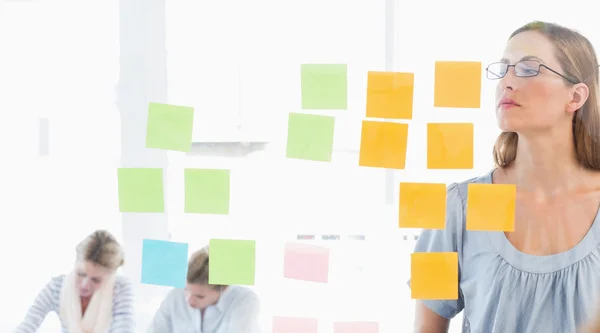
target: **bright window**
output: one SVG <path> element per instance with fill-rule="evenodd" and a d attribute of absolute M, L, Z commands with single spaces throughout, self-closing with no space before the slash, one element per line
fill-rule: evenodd
<path fill-rule="evenodd" d="M 51 277 L 68 272 L 72 268 L 77 243 L 93 230 L 99 228 L 107 229 L 117 236 L 121 237 L 121 220 L 117 204 L 115 175 L 120 153 L 120 129 L 119 114 L 115 107 L 115 87 L 119 74 L 118 1 L 85 2 L 61 0 L 57 1 L 3 1 L 0 10 L 0 111 L 0 148 L 3 153 L 0 194 L 3 199 L 2 218 L 5 230 L 0 237 L 0 252 L 6 268 L 11 268 L 12 274 L 3 274 L 0 291 L 12 304 L 4 309 L 0 321 L 0 332 L 11 332 L 24 317 L 34 298 Z M 49 156 L 38 157 L 38 127 L 40 118 L 47 118 L 49 123 Z M 38 332 L 42 333 L 57 332 L 59 328 L 58 316 L 51 314 Z"/>

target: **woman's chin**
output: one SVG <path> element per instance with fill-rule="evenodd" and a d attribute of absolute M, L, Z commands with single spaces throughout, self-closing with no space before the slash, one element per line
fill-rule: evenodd
<path fill-rule="evenodd" d="M 512 127 L 501 127 L 499 128 L 501 132 L 517 132 L 517 130 L 516 130 Z"/>
<path fill-rule="evenodd" d="M 498 119 L 498 128 L 503 132 L 517 132 L 528 126 L 526 126 L 517 121 L 513 121 L 512 119 Z"/>

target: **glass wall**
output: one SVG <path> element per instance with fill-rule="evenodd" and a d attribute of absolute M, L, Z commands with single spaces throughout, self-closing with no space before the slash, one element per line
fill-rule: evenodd
<path fill-rule="evenodd" d="M 499 58 L 508 35 L 519 26 L 534 19 L 553 21 L 581 30 L 597 46 L 600 40 L 591 11 L 564 11 L 564 3 L 508 1 L 490 8 L 476 1 L 396 2 L 394 26 L 386 26 L 386 0 L 355 1 L 317 0 L 283 2 L 271 0 L 213 2 L 185 0 L 168 0 L 167 5 L 168 103 L 195 106 L 194 140 L 198 142 L 227 141 L 268 142 L 265 149 L 240 157 L 169 153 L 167 192 L 171 240 L 189 243 L 191 252 L 216 237 L 257 240 L 257 272 L 255 289 L 263 299 L 265 332 L 270 332 L 271 316 L 303 316 L 320 318 L 320 333 L 331 333 L 331 322 L 347 320 L 379 321 L 381 332 L 409 332 L 412 328 L 414 305 L 405 283 L 410 273 L 410 253 L 418 230 L 398 229 L 397 196 L 387 205 L 386 181 L 396 188 L 401 181 L 451 183 L 479 175 L 492 168 L 491 148 L 498 133 L 493 113 L 493 83 L 483 81 L 480 110 L 433 108 L 434 62 L 438 60 L 481 61 L 485 65 Z M 121 238 L 121 218 L 118 208 L 116 173 L 120 156 L 120 122 L 114 94 L 119 72 L 119 10 L 117 1 L 82 2 L 61 0 L 57 1 L 4 1 L 0 16 L 0 150 L 4 155 L 0 176 L 4 233 L 0 233 L 0 258 L 11 274 L 2 274 L 0 292 L 13 301 L 0 320 L 0 331 L 12 331 L 38 292 L 52 276 L 68 272 L 74 259 L 74 245 L 95 228 L 106 228 Z M 406 169 L 386 178 L 386 170 L 358 167 L 361 120 L 365 119 L 366 71 L 386 71 L 386 34 L 393 35 L 393 70 L 415 73 L 414 111 L 410 126 Z M 446 171 L 426 170 L 426 123 L 431 122 L 473 122 L 475 126 L 475 165 L 474 170 Z M 227 217 L 183 215 L 183 168 L 231 168 L 232 178 L 231 212 Z M 331 164 L 285 159 L 288 112 L 313 113 L 336 116 L 333 160 Z M 348 110 L 307 112 L 300 107 L 300 67 L 301 63 L 339 63 L 348 65 Z M 331 248 L 330 283 L 326 284 L 307 283 L 282 278 L 284 243 L 297 240 L 297 235 L 315 235 L 315 239 L 301 241 Z M 49 119 L 49 156 L 38 157 L 39 119 Z M 162 299 L 158 298 L 151 304 L 137 304 L 142 317 L 150 317 Z M 40 332 L 55 332 L 59 324 L 55 315 L 49 315 Z M 321 235 L 341 235 L 339 240 L 322 240 Z M 453 323 L 452 332 L 460 332 L 460 316 Z M 347 235 L 363 235 L 365 240 L 349 240 Z"/>

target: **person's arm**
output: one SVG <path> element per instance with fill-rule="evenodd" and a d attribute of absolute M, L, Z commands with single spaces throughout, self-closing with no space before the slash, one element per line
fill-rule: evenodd
<path fill-rule="evenodd" d="M 443 317 L 429 308 L 422 301 L 416 300 L 416 308 L 414 325 L 414 333 L 447 333 L 449 329 L 450 319 Z"/>
<path fill-rule="evenodd" d="M 123 279 L 123 281 L 115 291 L 113 302 L 113 316 L 110 333 L 133 333 L 135 328 L 134 313 L 134 309 L 133 304 L 134 300 L 133 293 L 133 288 L 131 282 L 127 279 Z"/>
<path fill-rule="evenodd" d="M 61 282 L 59 278 L 54 278 L 43 288 L 37 296 L 32 305 L 29 309 L 24 319 L 17 327 L 13 333 L 35 333 L 43 322 L 48 313 L 56 309 L 57 299 L 59 297 L 60 293 Z"/>
<path fill-rule="evenodd" d="M 587 323 L 578 329 L 578 333 L 600 333 L 600 317 L 596 316 L 597 317 L 594 317 Z M 599 311 L 595 311 L 592 313 L 596 313 Z"/>
<path fill-rule="evenodd" d="M 460 284 L 462 238 L 464 221 L 463 200 L 457 184 L 451 184 L 448 188 L 447 193 L 446 224 L 444 229 L 431 229 L 423 230 L 419 238 L 415 247 L 414 252 L 458 252 L 459 262 L 459 282 Z M 415 333 L 444 333 L 448 332 L 450 320 L 463 310 L 464 306 L 462 295 L 459 288 L 459 298 L 456 300 L 417 300 L 414 327 Z"/>
<path fill-rule="evenodd" d="M 172 327 L 171 320 L 171 306 L 172 300 L 174 296 L 175 289 L 167 295 L 167 296 L 161 303 L 159 308 L 154 315 L 153 320 L 147 332 L 148 333 L 178 333 L 170 331 Z"/>
<path fill-rule="evenodd" d="M 229 329 L 225 332 L 232 333 L 244 332 L 247 333 L 260 333 L 261 331 L 259 320 L 260 310 L 260 301 L 257 295 L 252 293 L 235 304 L 235 308 L 232 309 L 229 318 Z"/>

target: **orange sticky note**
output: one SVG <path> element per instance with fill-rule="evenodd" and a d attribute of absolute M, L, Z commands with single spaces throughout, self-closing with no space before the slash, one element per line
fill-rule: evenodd
<path fill-rule="evenodd" d="M 414 73 L 386 72 L 373 72 L 368 72 L 367 84 L 366 111 L 366 117 L 373 118 L 402 119 L 412 119 L 414 84 Z"/>
<path fill-rule="evenodd" d="M 385 168 L 398 169 L 405 169 L 408 132 L 408 124 L 386 122 L 366 121 L 362 122 L 361 142 L 359 156 L 359 165 L 364 166 Z"/>
<path fill-rule="evenodd" d="M 287 317 L 282 317 L 276 316 L 273 318 L 272 333 L 318 333 L 318 320 L 314 318 Z"/>
<path fill-rule="evenodd" d="M 399 227 L 404 228 L 445 229 L 446 203 L 446 185 L 433 183 L 400 183 L 399 208 Z"/>
<path fill-rule="evenodd" d="M 410 282 L 411 294 L 411 299 L 432 300 L 454 300 L 458 299 L 458 288 L 459 284 L 458 277 L 458 256 L 456 252 L 431 252 L 429 253 L 415 253 L 411 254 L 411 278 Z"/>
<path fill-rule="evenodd" d="M 476 231 L 499 231 L 510 232 L 514 231 L 516 200 L 516 185 L 510 184 L 479 184 L 473 183 L 468 185 L 467 198 L 466 229 Z"/>
<path fill-rule="evenodd" d="M 474 162 L 474 127 L 472 123 L 429 123 L 427 127 L 427 169 L 472 169 Z"/>
<path fill-rule="evenodd" d="M 376 322 L 335 322 L 334 324 L 333 333 L 379 333 L 379 324 Z"/>
<path fill-rule="evenodd" d="M 435 107 L 462 108 L 480 108 L 481 100 L 482 66 L 481 62 L 465 62 L 443 61 L 439 61 L 435 63 L 434 106 Z"/>

